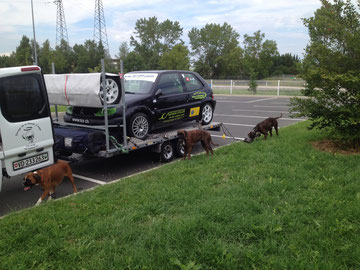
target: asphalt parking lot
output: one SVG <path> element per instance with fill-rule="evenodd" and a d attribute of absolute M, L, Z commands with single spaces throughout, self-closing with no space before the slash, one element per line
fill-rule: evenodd
<path fill-rule="evenodd" d="M 216 95 L 217 104 L 213 121 L 223 123 L 230 134 L 238 140 L 244 139 L 252 128 L 259 122 L 269 117 L 278 117 L 281 113 L 283 117 L 278 120 L 280 128 L 291 125 L 304 119 L 289 118 L 289 97 L 234 96 Z M 120 179 L 148 170 L 153 169 L 162 165 L 158 156 L 144 149 L 144 150 L 133 151 L 126 155 L 121 155 L 106 159 L 89 160 L 76 164 L 72 165 L 73 172 L 77 188 L 79 192 Z M 42 192 L 38 185 L 26 192 L 23 189 L 22 181 L 23 176 L 8 179 L 4 178 L 2 190 L 0 194 L 0 217 L 12 212 L 31 207 L 36 203 Z M 62 183 L 56 190 L 56 197 L 59 198 L 72 194 L 72 187 L 69 180 L 65 179 Z M 222 138 L 223 132 L 212 132 L 213 141 L 220 147 L 234 142 L 235 140 L 228 135 L 225 140 Z M 193 150 L 193 154 L 199 153 L 204 151 L 199 143 Z"/>

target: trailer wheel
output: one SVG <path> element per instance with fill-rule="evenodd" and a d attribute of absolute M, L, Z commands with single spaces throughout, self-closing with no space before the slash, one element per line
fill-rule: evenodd
<path fill-rule="evenodd" d="M 184 146 L 185 148 L 185 143 L 183 139 L 178 139 L 177 141 L 176 139 L 175 150 L 175 155 L 178 157 L 184 157 L 185 150 Z"/>
<path fill-rule="evenodd" d="M 174 146 L 172 142 L 168 141 L 169 142 L 164 142 L 161 147 L 160 157 L 162 162 L 167 163 L 165 162 L 170 162 L 174 157 L 174 153 L 175 151 Z"/>

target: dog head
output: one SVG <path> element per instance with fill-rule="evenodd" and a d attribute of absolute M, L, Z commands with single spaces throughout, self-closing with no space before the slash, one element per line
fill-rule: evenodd
<path fill-rule="evenodd" d="M 248 133 L 248 137 L 251 139 L 255 139 L 256 135 L 256 132 L 254 128 L 252 131 Z"/>
<path fill-rule="evenodd" d="M 42 172 L 38 171 L 33 172 L 27 173 L 25 177 L 24 178 L 23 184 L 24 186 L 24 190 L 26 191 L 33 187 L 35 185 L 40 183 L 42 178 Z"/>
<path fill-rule="evenodd" d="M 187 137 L 187 131 L 183 130 L 178 130 L 177 133 L 177 135 L 181 138 L 185 140 Z"/>

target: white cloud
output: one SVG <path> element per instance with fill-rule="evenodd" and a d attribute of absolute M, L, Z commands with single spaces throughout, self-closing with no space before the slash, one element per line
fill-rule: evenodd
<path fill-rule="evenodd" d="M 227 21 L 241 36 L 260 30 L 265 34 L 267 39 L 273 39 L 277 42 L 280 53 L 290 52 L 296 54 L 301 54 L 308 40 L 306 29 L 303 25 L 301 18 L 306 18 L 312 16 L 321 3 L 320 0 L 304 0 L 300 1 L 282 0 L 199 0 L 186 1 L 182 0 L 150 0 L 146 1 L 140 0 L 103 0 L 105 18 L 110 49 L 112 55 L 116 54 L 120 43 L 129 40 L 134 31 L 136 20 L 156 16 L 160 22 L 168 19 L 172 21 L 178 21 L 183 29 L 183 40 L 188 41 L 187 33 L 192 27 L 201 28 L 208 23 L 222 24 Z M 30 1 L 13 1 L 7 0 L 0 3 L 0 34 L 2 41 L 0 49 L 0 53 L 14 51 L 18 45 L 23 34 L 32 38 L 32 25 Z M 93 39 L 94 12 L 95 2 L 89 0 L 63 1 L 65 16 L 70 44 L 81 44 L 87 39 Z M 40 44 L 48 38 L 54 48 L 56 35 L 56 6 L 52 0 L 33 0 L 37 40 Z M 357 0 L 352 0 L 355 4 Z"/>

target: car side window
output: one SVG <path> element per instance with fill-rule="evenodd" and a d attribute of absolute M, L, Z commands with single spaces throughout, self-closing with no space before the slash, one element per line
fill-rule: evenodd
<path fill-rule="evenodd" d="M 158 89 L 162 89 L 161 90 L 164 95 L 168 95 L 182 93 L 184 92 L 184 90 L 180 81 L 178 74 L 174 73 L 170 74 L 165 74 L 161 75 L 158 86 Z"/>
<path fill-rule="evenodd" d="M 203 85 L 196 76 L 190 73 L 182 73 L 182 77 L 185 83 L 185 84 L 187 91 L 193 91 L 200 90 L 204 87 Z"/>

